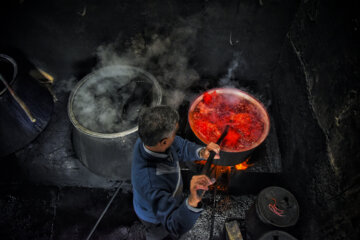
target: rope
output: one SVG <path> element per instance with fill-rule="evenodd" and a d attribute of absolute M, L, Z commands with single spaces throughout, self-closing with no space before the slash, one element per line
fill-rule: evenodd
<path fill-rule="evenodd" d="M 285 216 L 282 214 L 284 214 L 284 210 L 279 209 L 276 205 L 276 199 L 272 198 L 272 199 L 274 202 L 273 204 L 269 203 L 268 206 L 270 210 L 271 211 L 275 214 L 281 217 Z"/>

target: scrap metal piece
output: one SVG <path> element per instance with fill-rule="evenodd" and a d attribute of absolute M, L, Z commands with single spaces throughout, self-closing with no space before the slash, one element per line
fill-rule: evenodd
<path fill-rule="evenodd" d="M 232 240 L 243 240 L 243 238 L 240 229 L 236 220 L 228 222 L 225 223 L 226 235 L 227 239 Z"/>
<path fill-rule="evenodd" d="M 54 102 L 57 102 L 58 100 L 54 92 L 53 91 L 51 86 L 54 84 L 54 77 L 48 73 L 43 70 L 39 68 L 36 68 L 29 71 L 29 75 L 33 77 L 35 79 L 42 85 L 47 88 L 52 97 Z"/>

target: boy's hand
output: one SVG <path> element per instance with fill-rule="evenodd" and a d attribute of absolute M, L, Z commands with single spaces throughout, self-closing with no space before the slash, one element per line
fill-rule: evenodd
<path fill-rule="evenodd" d="M 206 146 L 206 147 L 201 150 L 199 154 L 201 158 L 206 159 L 209 157 L 210 153 L 210 151 L 214 151 L 216 154 L 214 158 L 217 159 L 221 158 L 220 157 L 219 154 L 220 150 L 220 146 L 218 144 L 211 142 Z"/>
<path fill-rule="evenodd" d="M 210 178 L 205 175 L 194 175 L 191 180 L 190 183 L 190 195 L 188 199 L 188 201 L 189 205 L 193 207 L 197 207 L 198 203 L 201 201 L 201 197 L 197 194 L 196 190 L 202 189 L 202 190 L 206 191 L 208 190 L 208 186 L 213 184 L 215 181 L 215 179 L 211 180 L 210 179 Z"/>

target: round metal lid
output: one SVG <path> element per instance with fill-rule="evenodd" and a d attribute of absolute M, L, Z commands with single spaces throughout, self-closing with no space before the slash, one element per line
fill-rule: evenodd
<path fill-rule="evenodd" d="M 256 201 L 256 210 L 259 217 L 262 222 L 273 225 L 279 227 L 287 227 L 295 225 L 299 217 L 299 206 L 297 201 L 295 197 L 290 192 L 283 188 L 275 186 L 271 186 L 262 190 L 259 194 Z"/>
<path fill-rule="evenodd" d="M 289 234 L 283 231 L 274 230 L 266 233 L 259 238 L 259 240 L 275 240 L 273 239 L 282 240 L 297 240 L 296 238 Z"/>

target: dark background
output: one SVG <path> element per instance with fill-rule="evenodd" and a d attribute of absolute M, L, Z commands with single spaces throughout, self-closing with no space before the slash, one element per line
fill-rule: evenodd
<path fill-rule="evenodd" d="M 20 1 L 2 1 L 0 7 L 0 47 L 4 52 L 16 50 L 25 56 L 30 63 L 55 77 L 53 89 L 59 100 L 54 105 L 52 117 L 46 129 L 31 143 L 15 153 L 1 159 L 0 239 L 83 239 L 119 182 L 93 174 L 79 162 L 73 152 L 70 138 L 71 126 L 67 118 L 66 107 L 68 96 L 75 83 L 98 66 L 105 65 L 112 61 L 121 62 L 118 57 L 127 56 L 127 63 L 142 67 L 152 73 L 159 81 L 166 93 L 165 100 L 170 101 L 171 91 L 177 89 L 184 94 L 178 102 L 187 102 L 204 90 L 219 86 L 230 85 L 248 91 L 262 100 L 274 121 L 282 162 L 281 183 L 295 195 L 300 204 L 301 216 L 296 228 L 298 239 L 358 239 L 360 222 L 359 175 L 359 109 L 360 104 L 359 85 L 359 33 L 360 29 L 359 8 L 357 1 L 335 1 L 315 0 L 293 1 L 280 0 L 196 1 L 119 1 L 113 0 L 35 1 L 24 0 Z M 121 225 L 133 226 L 136 217 L 131 209 L 131 189 L 128 181 L 124 181 L 124 186 L 106 230 Z M 157 39 L 166 50 L 160 54 L 149 54 L 149 49 Z M 181 72 L 199 76 L 186 81 L 178 81 L 176 77 Z M 234 61 L 238 64 L 226 82 L 221 81 L 231 68 Z M 135 61 L 133 56 L 146 56 L 146 61 Z M 127 235 L 120 229 L 116 237 Z M 102 238 L 113 239 L 109 234 Z M 110 53 L 116 56 L 103 55 Z"/>

